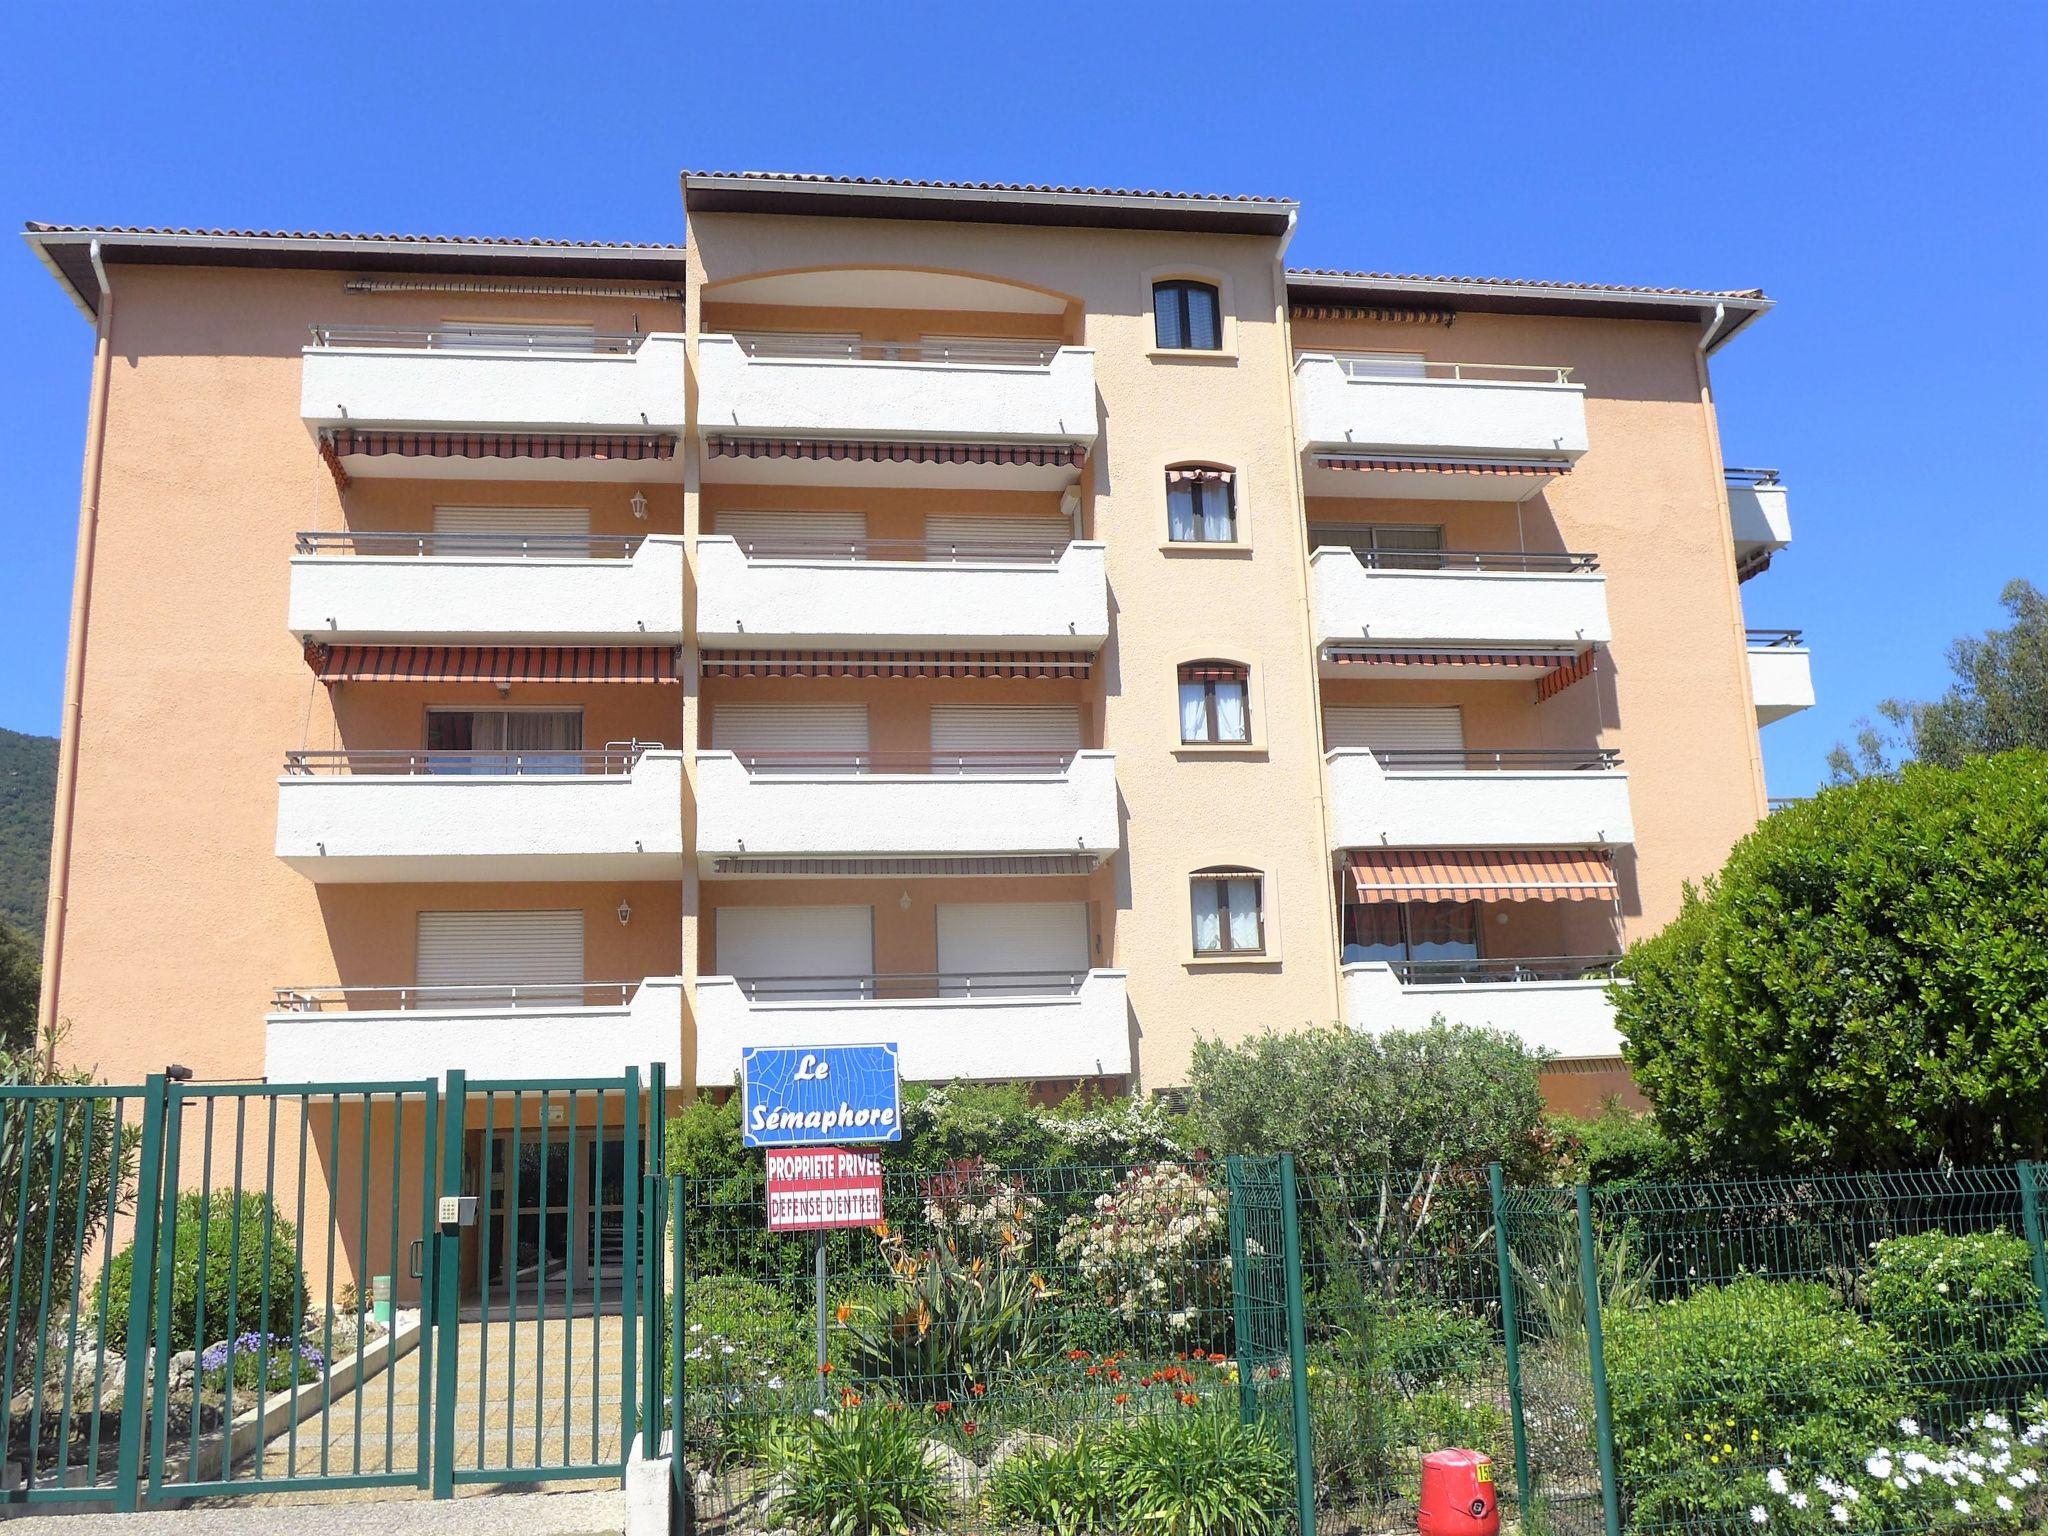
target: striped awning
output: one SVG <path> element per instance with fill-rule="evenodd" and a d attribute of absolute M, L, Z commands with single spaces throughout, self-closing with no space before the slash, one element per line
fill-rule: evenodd
<path fill-rule="evenodd" d="M 1455 313 L 1449 310 L 1411 309 L 1383 306 L 1328 303 L 1294 302 L 1289 305 L 1290 318 L 1297 320 L 1360 320 L 1391 323 L 1434 324 L 1448 327 L 1454 323 Z"/>
<path fill-rule="evenodd" d="M 338 456 L 391 456 L 470 459 L 529 458 L 572 460 L 666 460 L 674 458 L 677 438 L 669 434 L 601 435 L 511 433 L 477 433 L 445 434 L 344 427 L 323 430 L 322 441 Z"/>
<path fill-rule="evenodd" d="M 1587 648 L 1569 661 L 1546 673 L 1537 680 L 1536 690 L 1538 702 L 1548 700 L 1578 681 L 1590 676 L 1594 667 L 1594 650 Z"/>
<path fill-rule="evenodd" d="M 709 457 L 903 463 L 986 464 L 1074 467 L 1084 462 L 1086 448 L 1076 443 L 925 442 L 742 438 L 718 435 L 709 440 Z"/>
<path fill-rule="evenodd" d="M 1568 648 L 1531 648 L 1473 647 L 1450 649 L 1374 645 L 1369 643 L 1333 642 L 1321 647 L 1324 662 L 1346 666 L 1409 667 L 1458 667 L 1547 672 L 1576 663 L 1580 653 Z"/>
<path fill-rule="evenodd" d="M 329 645 L 313 642 L 304 647 L 307 664 L 322 682 L 391 682 L 523 684 L 544 683 L 674 683 L 678 675 L 673 647 L 486 647 Z"/>
<path fill-rule="evenodd" d="M 1077 652 L 884 652 L 708 650 L 701 655 L 701 676 L 708 678 L 982 678 L 1087 680 L 1092 676 L 1093 656 Z"/>
<path fill-rule="evenodd" d="M 1090 875 L 1100 866 L 1098 857 L 1086 854 L 870 858 L 787 858 L 724 856 L 713 860 L 713 874 L 730 876 L 955 876 L 1011 875 L 1018 876 Z"/>
<path fill-rule="evenodd" d="M 1618 891 L 1610 856 L 1603 849 L 1549 850 L 1366 850 L 1345 855 L 1356 902 L 1612 900 Z"/>
<path fill-rule="evenodd" d="M 1351 454 L 1317 454 L 1314 465 L 1321 469 L 1396 473 L 1457 474 L 1491 476 L 1550 477 L 1567 473 L 1573 468 L 1569 460 L 1463 460 Z"/>

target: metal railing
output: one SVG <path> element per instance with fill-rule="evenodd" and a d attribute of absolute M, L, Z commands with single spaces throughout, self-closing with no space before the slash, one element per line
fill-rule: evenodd
<path fill-rule="evenodd" d="M 1611 771 L 1624 766 L 1616 748 L 1566 749 L 1539 748 L 1479 750 L 1438 748 L 1372 748 L 1372 755 L 1388 771 L 1450 770 L 1455 771 Z"/>
<path fill-rule="evenodd" d="M 1622 957 L 1612 954 L 1596 956 L 1558 956 L 1396 960 L 1388 963 L 1396 978 L 1405 984 L 1457 983 L 1494 984 L 1595 979 L 1611 976 Z"/>
<path fill-rule="evenodd" d="M 660 743 L 635 741 L 607 743 L 602 749 L 543 749 L 454 751 L 437 749 L 324 749 L 287 751 L 283 770 L 287 776 L 518 776 L 522 777 L 623 776 L 629 774 L 644 752 L 663 749 Z"/>
<path fill-rule="evenodd" d="M 1749 628 L 1744 631 L 1748 647 L 1753 650 L 1762 649 L 1797 648 L 1803 645 L 1803 631 L 1798 629 L 1766 628 Z"/>
<path fill-rule="evenodd" d="M 1005 338 L 978 338 L 939 342 L 871 342 L 842 335 L 826 334 L 737 332 L 731 337 L 748 357 L 767 359 L 834 359 L 861 361 L 1048 367 L 1063 346 L 1060 342 Z"/>
<path fill-rule="evenodd" d="M 647 337 L 641 333 L 609 333 L 536 327 L 529 331 L 487 326 L 444 325 L 425 327 L 361 325 L 310 325 L 315 346 L 385 348 L 412 350 L 507 350 L 533 353 L 631 355 Z"/>
<path fill-rule="evenodd" d="M 379 986 L 334 985 L 279 987 L 274 992 L 274 1010 L 279 1012 L 318 1013 L 369 1011 L 458 1011 L 509 1006 L 522 1008 L 624 1006 L 642 984 L 636 980 L 611 982 L 560 981 L 493 984 L 399 984 Z"/>
<path fill-rule="evenodd" d="M 1774 468 L 1763 468 L 1724 466 L 1724 479 L 1727 484 L 1752 487 L 1773 486 L 1780 484 L 1780 471 Z"/>
<path fill-rule="evenodd" d="M 746 749 L 733 752 L 744 768 L 753 774 L 934 775 L 1065 773 L 1077 753 L 1065 750 L 981 749 L 946 752 L 917 752 L 787 749 Z"/>
<path fill-rule="evenodd" d="M 1460 571 L 1505 572 L 1595 573 L 1599 568 L 1598 556 L 1589 553 L 1441 550 L 1393 550 L 1358 545 L 1323 530 L 1313 530 L 1312 540 L 1317 548 L 1338 548 L 1348 550 L 1368 569 L 1410 572 Z"/>
<path fill-rule="evenodd" d="M 998 971 L 963 973 L 892 973 L 781 977 L 734 977 L 735 982 L 748 1001 L 862 1001 L 877 1002 L 1029 996 L 1069 997 L 1077 994 L 1089 973 L 1086 969 L 1067 971 Z"/>
<path fill-rule="evenodd" d="M 295 538 L 295 553 L 303 555 L 341 554 L 362 556 L 596 559 L 627 560 L 641 547 L 644 535 L 565 534 L 490 532 L 300 531 Z"/>
<path fill-rule="evenodd" d="M 842 539 L 768 536 L 735 538 L 747 559 L 842 560 L 851 563 L 878 561 L 945 564 L 986 562 L 1057 565 L 1067 546 L 1067 541 L 998 539 L 978 540 L 888 539 Z"/>
<path fill-rule="evenodd" d="M 1340 352 L 1332 354 L 1348 380 L 1356 382 L 1439 381 L 1451 382 L 1516 381 L 1565 384 L 1570 382 L 1573 368 L 1567 365 L 1533 365 L 1477 362 L 1415 361 L 1397 365 L 1374 358 L 1350 356 Z"/>

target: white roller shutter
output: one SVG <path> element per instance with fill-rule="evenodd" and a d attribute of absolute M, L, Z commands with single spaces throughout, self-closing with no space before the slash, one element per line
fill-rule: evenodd
<path fill-rule="evenodd" d="M 950 754 L 966 754 L 963 766 L 973 767 L 975 755 L 987 753 L 1072 753 L 1081 749 L 1082 735 L 1079 706 L 965 705 L 934 705 L 931 714 L 931 746 L 934 757 L 942 758 Z M 999 759 L 988 766 L 1003 767 Z"/>
<path fill-rule="evenodd" d="M 772 358 L 781 357 L 860 358 L 862 351 L 862 339 L 859 333 L 776 331 L 736 331 L 731 333 L 746 355 Z"/>
<path fill-rule="evenodd" d="M 1454 755 L 1464 750 L 1461 710 L 1456 706 L 1425 706 L 1381 707 L 1330 705 L 1324 711 L 1326 744 L 1330 749 L 1349 748 L 1424 750 Z"/>
<path fill-rule="evenodd" d="M 588 324 L 541 323 L 534 324 L 464 321 L 450 321 L 434 328 L 430 345 L 443 349 L 497 349 L 588 352 L 595 348 L 595 328 Z"/>
<path fill-rule="evenodd" d="M 494 989 L 425 1000 L 429 1006 L 576 1006 L 583 1002 L 585 917 L 581 910 L 538 911 L 422 912 L 417 917 L 416 980 L 421 987 L 470 987 Z"/>
<path fill-rule="evenodd" d="M 1426 378 L 1426 363 L 1423 354 L 1400 352 L 1361 352 L 1339 352 L 1336 359 L 1347 377 L 1388 378 Z"/>
<path fill-rule="evenodd" d="M 950 995 L 1029 994 L 1067 991 L 1089 966 L 1089 922 L 1086 902 L 940 904 L 937 909 L 937 954 L 943 989 Z"/>
<path fill-rule="evenodd" d="M 758 751 L 788 751 L 865 753 L 869 748 L 867 706 L 859 704 L 841 705 L 715 703 L 712 707 L 712 749 L 744 753 Z"/>
<path fill-rule="evenodd" d="M 872 908 L 867 906 L 815 906 L 807 907 L 720 907 L 714 916 L 717 973 L 760 985 L 748 987 L 751 995 L 844 998 L 863 996 L 865 979 L 873 975 Z M 804 978 L 804 985 L 775 986 L 775 981 Z"/>
<path fill-rule="evenodd" d="M 759 543 L 770 551 L 823 543 L 853 547 L 866 539 L 866 514 L 856 512 L 745 510 L 729 510 L 714 514 L 713 533 L 738 539 L 744 552 L 750 544 Z"/>
<path fill-rule="evenodd" d="M 1058 353 L 1061 343 L 1048 339 L 987 337 L 926 333 L 919 338 L 918 359 L 927 362 L 942 362 L 1012 364 L 1047 364 Z"/>
<path fill-rule="evenodd" d="M 925 537 L 928 545 L 960 545 L 967 556 L 992 543 L 1006 546 L 994 558 L 1057 557 L 1074 537 L 1069 519 L 1058 516 L 980 516 L 969 514 L 933 514 L 926 518 Z M 944 558 L 945 550 L 933 550 L 931 558 Z"/>
<path fill-rule="evenodd" d="M 575 558 L 588 554 L 589 509 L 474 506 L 436 506 L 433 510 L 433 533 L 460 536 L 434 542 L 430 552 L 442 555 L 528 555 L 558 558 Z M 538 537 L 541 544 L 527 545 L 525 540 Z"/>

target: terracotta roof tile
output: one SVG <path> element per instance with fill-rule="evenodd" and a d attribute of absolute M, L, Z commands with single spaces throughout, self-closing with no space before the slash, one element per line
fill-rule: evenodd
<path fill-rule="evenodd" d="M 388 242 L 457 246 L 515 247 L 563 249 L 683 251 L 679 244 L 578 240 L 553 240 L 540 238 L 321 231 L 265 230 L 188 227 L 78 225 L 28 221 L 24 228 L 31 234 L 109 235 L 264 240 L 302 240 Z"/>
<path fill-rule="evenodd" d="M 1227 194 L 1134 188 L 984 181 L 958 181 L 834 175 L 792 172 L 692 170 L 683 172 L 684 178 L 703 177 L 750 181 L 777 181 L 840 186 L 929 190 L 1004 192 L 1103 197 L 1123 197 L 1181 201 L 1229 202 L 1286 205 L 1294 202 L 1289 198 L 1247 194 Z"/>

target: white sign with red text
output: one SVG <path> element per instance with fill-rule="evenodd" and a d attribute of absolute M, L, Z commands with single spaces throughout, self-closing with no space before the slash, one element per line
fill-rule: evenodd
<path fill-rule="evenodd" d="M 875 1225 L 882 1219 L 882 1163 L 878 1153 L 832 1147 L 767 1148 L 766 1174 L 768 1225 L 771 1231 L 792 1231 Z"/>

